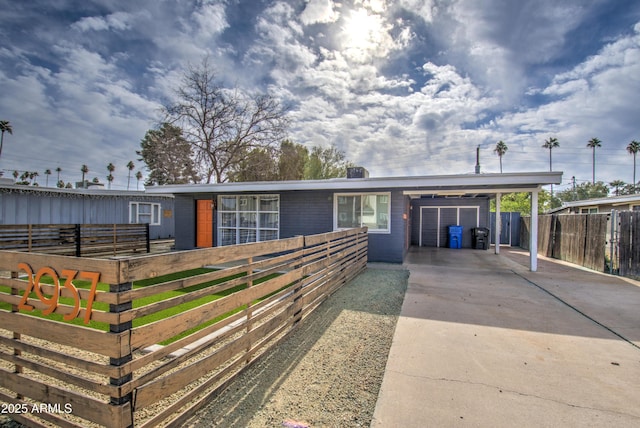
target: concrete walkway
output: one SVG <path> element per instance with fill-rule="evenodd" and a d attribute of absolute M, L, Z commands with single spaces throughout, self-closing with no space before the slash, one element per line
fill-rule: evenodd
<path fill-rule="evenodd" d="M 405 263 L 410 272 L 409 284 L 397 325 L 371 427 L 623 427 L 640 426 L 640 288 L 639 283 L 540 258 L 537 273 L 528 271 L 529 255 L 522 250 L 502 248 L 499 256 L 492 251 L 419 248 L 411 251 Z"/>

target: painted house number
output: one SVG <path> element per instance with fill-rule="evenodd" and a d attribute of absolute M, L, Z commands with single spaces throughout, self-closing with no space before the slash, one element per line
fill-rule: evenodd
<path fill-rule="evenodd" d="M 54 312 L 57 308 L 61 290 L 60 285 L 60 277 L 65 279 L 63 286 L 71 293 L 75 300 L 73 311 L 63 316 L 64 321 L 69 321 L 77 317 L 80 311 L 80 303 L 81 299 L 77 289 L 72 282 L 75 279 L 91 280 L 91 286 L 89 296 L 87 300 L 84 323 L 88 324 L 91 317 L 92 307 L 95 297 L 100 276 L 99 272 L 80 271 L 67 269 L 63 269 L 60 276 L 57 273 L 52 267 L 42 267 L 34 275 L 32 267 L 26 263 L 18 263 L 18 269 L 25 272 L 27 275 L 29 283 L 18 306 L 19 310 L 33 311 L 34 307 L 28 304 L 28 299 L 31 292 L 35 292 L 40 301 L 48 307 L 42 311 L 42 315 L 48 315 Z M 46 276 L 52 278 L 54 290 L 49 298 L 43 293 L 40 280 Z"/>

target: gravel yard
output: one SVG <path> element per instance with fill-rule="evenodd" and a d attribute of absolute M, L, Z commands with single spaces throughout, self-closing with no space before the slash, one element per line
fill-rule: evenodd
<path fill-rule="evenodd" d="M 191 427 L 263 427 L 267 426 L 302 427 L 357 427 L 370 425 L 394 332 L 407 284 L 408 272 L 404 270 L 371 268 L 335 293 L 305 320 L 298 330 L 241 375 L 227 389 L 192 418 L 187 425 Z"/>

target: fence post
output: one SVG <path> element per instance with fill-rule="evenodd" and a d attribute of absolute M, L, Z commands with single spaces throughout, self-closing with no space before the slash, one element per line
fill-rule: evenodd
<path fill-rule="evenodd" d="M 81 225 L 79 224 L 75 224 L 75 256 L 77 257 L 81 257 L 81 229 Z"/>
<path fill-rule="evenodd" d="M 113 224 L 113 255 L 116 256 L 117 254 L 117 225 L 115 224 Z"/>
<path fill-rule="evenodd" d="M 129 348 L 129 353 L 116 358 L 110 357 L 110 366 L 121 367 L 132 361 L 133 357 Z M 109 313 L 120 313 L 132 309 L 132 301 L 131 300 L 118 304 L 109 304 Z M 129 371 L 119 378 L 110 378 L 110 385 L 121 386 L 129 382 L 133 379 L 133 373 Z M 127 282 L 120 284 L 109 284 L 109 291 L 113 293 L 118 293 L 132 290 L 132 282 Z M 110 324 L 110 333 L 120 333 L 132 329 L 132 321 L 128 321 L 120 324 Z M 110 404 L 117 406 L 132 402 L 132 392 L 123 396 L 110 397 Z M 133 404 L 131 407 L 133 412 Z"/>
<path fill-rule="evenodd" d="M 146 249 L 147 253 L 149 253 L 151 252 L 150 239 L 150 225 L 149 223 L 145 223 L 146 237 Z"/>

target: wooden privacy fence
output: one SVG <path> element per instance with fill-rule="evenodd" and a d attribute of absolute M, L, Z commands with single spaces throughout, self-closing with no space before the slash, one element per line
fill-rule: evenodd
<path fill-rule="evenodd" d="M 15 250 L 33 252 L 42 252 L 50 254 L 69 255 L 77 257 L 116 254 L 126 252 L 150 252 L 149 224 L 56 224 L 30 225 L 0 225 L 0 250 Z"/>
<path fill-rule="evenodd" d="M 95 424 L 115 428 L 134 426 L 179 425 L 210 398 L 224 388 L 237 373 L 278 342 L 333 292 L 366 268 L 368 239 L 366 227 L 318 235 L 125 259 L 93 259 L 0 250 L 0 270 L 11 271 L 11 278 L 0 278 L 0 381 L 0 399 L 6 403 L 13 419 L 33 425 L 40 420 L 71 427 Z M 189 274 L 179 276 L 174 273 L 185 271 Z M 32 316 L 38 310 L 41 317 Z"/>
<path fill-rule="evenodd" d="M 618 220 L 616 226 L 616 230 L 614 234 L 617 238 L 618 244 L 618 263 L 619 275 L 623 276 L 636 278 L 640 277 L 640 212 L 634 211 L 621 211 L 616 213 Z"/>
<path fill-rule="evenodd" d="M 563 260 L 600 271 L 604 271 L 607 228 L 609 214 L 568 214 L 564 215 L 543 215 L 538 217 L 538 254 L 545 256 Z M 522 223 L 520 240 L 522 248 L 529 249 L 530 217 L 521 217 Z"/>

